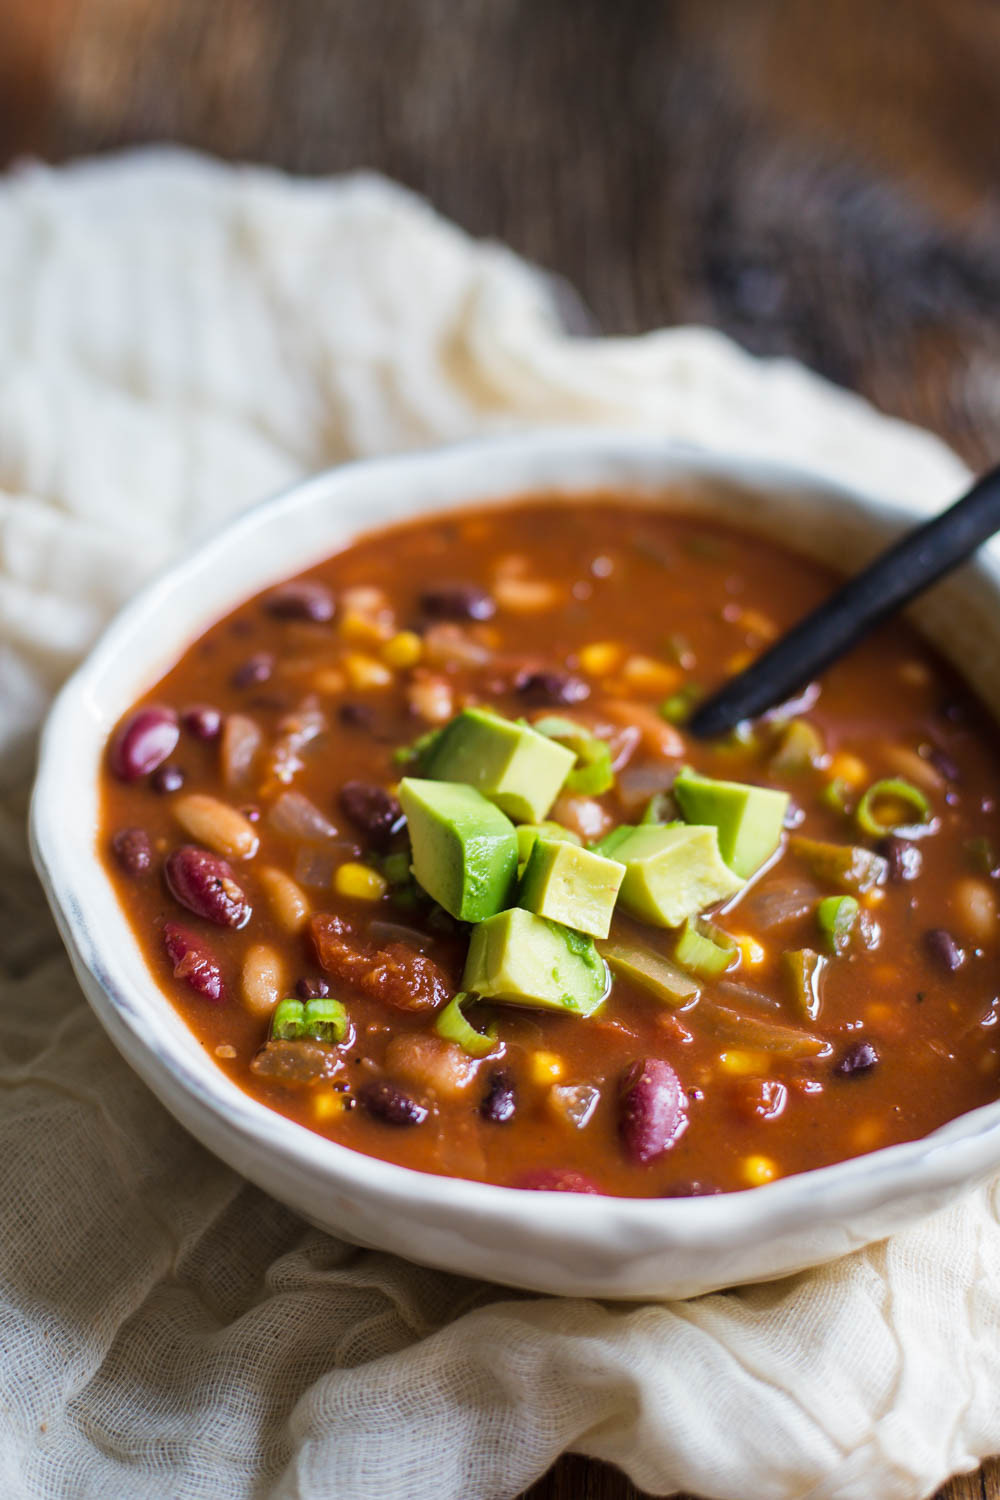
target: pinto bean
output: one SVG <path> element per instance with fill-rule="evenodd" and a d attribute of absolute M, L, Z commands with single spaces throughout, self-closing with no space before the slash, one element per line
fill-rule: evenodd
<path fill-rule="evenodd" d="M 124 721 L 113 738 L 109 753 L 110 770 L 118 779 L 127 782 L 135 781 L 157 769 L 172 753 L 179 739 L 178 719 L 173 709 L 157 705 L 152 705 L 135 710 Z"/>
<path fill-rule="evenodd" d="M 258 879 L 263 887 L 274 917 L 285 932 L 293 934 L 303 931 L 310 914 L 309 900 L 296 882 L 282 870 L 276 867 L 269 866 L 258 869 Z"/>
<path fill-rule="evenodd" d="M 210 948 L 198 937 L 180 924 L 168 922 L 163 925 L 162 934 L 167 955 L 173 966 L 174 977 L 184 982 L 204 998 L 214 1002 L 222 1002 L 225 998 L 225 987 L 220 966 Z"/>
<path fill-rule="evenodd" d="M 244 815 L 231 806 L 214 797 L 198 793 L 190 793 L 176 800 L 172 809 L 174 816 L 187 834 L 216 853 L 232 859 L 250 859 L 257 853 L 259 838 L 252 825 Z"/>
<path fill-rule="evenodd" d="M 195 845 L 182 845 L 168 857 L 164 869 L 167 886 L 174 898 L 198 916 L 216 925 L 240 929 L 249 921 L 252 909 L 245 893 L 235 879 L 232 869 L 223 859 Z"/>
<path fill-rule="evenodd" d="M 645 1164 L 657 1158 L 673 1146 L 687 1127 L 687 1100 L 676 1073 L 668 1063 L 658 1058 L 646 1058 L 631 1065 L 623 1076 L 620 1097 L 619 1132 L 627 1155 L 635 1162 Z"/>
<path fill-rule="evenodd" d="M 242 995 L 246 1007 L 253 1015 L 268 1016 L 277 1004 L 284 988 L 284 963 L 279 952 L 268 944 L 252 944 L 244 958 L 241 980 Z"/>

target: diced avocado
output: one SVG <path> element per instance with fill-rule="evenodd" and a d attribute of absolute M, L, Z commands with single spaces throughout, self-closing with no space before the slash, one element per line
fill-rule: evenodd
<path fill-rule="evenodd" d="M 459 713 L 446 727 L 428 757 L 423 773 L 430 779 L 469 784 L 515 820 L 536 823 L 545 818 L 575 761 L 575 752 L 530 728 L 475 707 Z"/>
<path fill-rule="evenodd" d="M 413 873 L 419 885 L 452 916 L 464 921 L 480 921 L 500 911 L 511 898 L 517 867 L 517 833 L 508 818 L 470 786 L 404 777 L 399 786 L 399 800 L 406 815 L 412 848 Z"/>
<path fill-rule="evenodd" d="M 595 852 L 609 858 L 616 857 L 615 851 L 636 829 L 636 825 L 622 824 L 612 830 L 599 839 L 592 842 L 589 847 Z"/>
<path fill-rule="evenodd" d="M 514 907 L 479 923 L 473 930 L 461 988 L 493 1000 L 568 1012 L 586 1018 L 593 1014 L 603 1002 L 610 984 L 606 967 L 590 938 L 522 909 Z"/>
<path fill-rule="evenodd" d="M 618 892 L 625 874 L 625 867 L 620 863 L 572 844 L 541 836 L 535 842 L 521 881 L 518 897 L 520 907 L 579 931 L 601 938 L 607 937 Z"/>
<path fill-rule="evenodd" d="M 626 871 L 619 898 L 624 908 L 640 919 L 659 926 L 674 927 L 713 904 L 736 893 L 744 883 L 721 859 L 715 826 L 671 825 L 644 825 L 635 829 L 614 849 L 614 858 L 625 865 Z"/>
<path fill-rule="evenodd" d="M 705 777 L 685 767 L 674 781 L 673 792 L 683 815 L 692 825 L 712 824 L 718 831 L 718 845 L 723 860 L 739 877 L 747 878 L 778 849 L 789 797 L 785 792 L 746 784 Z"/>
<path fill-rule="evenodd" d="M 536 840 L 540 837 L 566 842 L 578 846 L 582 844 L 579 835 L 555 822 L 547 821 L 536 824 L 520 824 L 517 828 L 519 863 L 523 865 L 529 859 Z"/>

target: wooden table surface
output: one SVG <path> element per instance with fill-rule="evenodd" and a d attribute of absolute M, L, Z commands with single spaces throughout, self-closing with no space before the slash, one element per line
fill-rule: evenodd
<path fill-rule="evenodd" d="M 416 188 L 474 233 L 497 236 L 574 283 L 604 331 L 629 332 L 686 320 L 717 325 L 755 352 L 796 356 L 889 411 L 936 429 L 975 466 L 1000 459 L 1000 141 L 996 105 L 1000 60 L 1000 7 L 993 0 L 489 0 L 39 0 L 0 7 L 0 165 L 26 152 L 54 159 L 165 138 L 310 174 L 373 166 Z M 614 1470 L 571 1456 L 530 1490 L 530 1500 L 627 1500 L 639 1493 Z M 999 1500 L 1000 1461 L 943 1489 L 938 1500 Z"/>

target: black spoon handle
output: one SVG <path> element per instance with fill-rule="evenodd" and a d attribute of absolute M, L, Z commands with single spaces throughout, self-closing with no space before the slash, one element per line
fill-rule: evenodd
<path fill-rule="evenodd" d="M 784 701 L 825 669 L 888 615 L 900 608 L 967 557 L 1000 528 L 1000 467 L 986 473 L 963 498 L 939 515 L 905 535 L 773 645 L 747 669 L 730 680 L 695 711 L 687 727 L 696 736 L 705 738 L 723 735 L 744 719 L 754 718 Z"/>

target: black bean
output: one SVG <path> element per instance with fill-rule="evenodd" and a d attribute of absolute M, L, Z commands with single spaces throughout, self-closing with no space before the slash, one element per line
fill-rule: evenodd
<path fill-rule="evenodd" d="M 328 983 L 323 978 L 310 978 L 302 977 L 297 980 L 295 987 L 295 992 L 298 997 L 304 1000 L 327 997 L 330 992 Z"/>
<path fill-rule="evenodd" d="M 540 706 L 553 704 L 570 705 L 580 703 L 590 696 L 590 687 L 584 680 L 569 673 L 552 670 L 522 672 L 515 681 L 515 690 L 528 704 Z"/>
<path fill-rule="evenodd" d="M 929 751 L 927 758 L 930 763 L 946 781 L 958 783 L 961 779 L 961 772 L 956 762 L 941 748 L 934 746 Z"/>
<path fill-rule="evenodd" d="M 232 676 L 232 685 L 238 689 L 244 689 L 267 682 L 274 672 L 275 658 L 271 652 L 258 652 L 246 659 L 235 671 Z"/>
<path fill-rule="evenodd" d="M 888 878 L 892 883 L 915 880 L 919 875 L 922 867 L 922 852 L 914 842 L 895 835 L 887 835 L 876 844 L 876 851 L 886 859 L 888 866 Z"/>
<path fill-rule="evenodd" d="M 502 1070 L 497 1070 L 492 1073 L 486 1094 L 480 1106 L 480 1114 L 484 1119 L 497 1124 L 506 1123 L 512 1119 L 516 1110 L 516 1095 L 513 1081 L 509 1074 Z"/>
<path fill-rule="evenodd" d="M 324 624 L 333 618 L 335 611 L 335 599 L 330 589 L 316 579 L 297 579 L 282 585 L 269 593 L 263 601 L 263 608 L 275 618 L 306 620 Z"/>
<path fill-rule="evenodd" d="M 426 1121 L 428 1110 L 388 1080 L 382 1079 L 365 1084 L 358 1092 L 357 1098 L 370 1115 L 387 1124 L 398 1127 L 417 1125 Z"/>
<path fill-rule="evenodd" d="M 879 1054 L 873 1045 L 867 1041 L 860 1040 L 851 1044 L 841 1055 L 833 1067 L 834 1074 L 841 1077 L 853 1077 L 865 1074 L 875 1067 L 879 1061 Z"/>
<path fill-rule="evenodd" d="M 221 711 L 213 706 L 205 704 L 194 704 L 185 709 L 182 714 L 182 722 L 185 729 L 196 738 L 207 741 L 217 738 L 221 731 L 223 719 Z"/>
<path fill-rule="evenodd" d="M 472 620 L 483 621 L 491 619 L 496 611 L 495 601 L 486 591 L 474 585 L 454 583 L 442 585 L 423 591 L 419 599 L 420 608 L 427 617 L 440 620 Z"/>
<path fill-rule="evenodd" d="M 369 704 L 347 701 L 338 706 L 338 718 L 341 724 L 345 727 L 367 731 L 371 730 L 374 723 L 374 711 Z"/>
<path fill-rule="evenodd" d="M 952 935 L 946 929 L 930 929 L 924 936 L 925 946 L 931 957 L 949 972 L 953 972 L 961 967 L 965 959 L 965 954 Z"/>
<path fill-rule="evenodd" d="M 184 772 L 174 764 L 165 764 L 152 774 L 151 781 L 152 790 L 160 794 L 168 794 L 176 792 L 184 785 L 185 777 Z"/>
<path fill-rule="evenodd" d="M 112 840 L 112 847 L 116 858 L 123 869 L 132 876 L 141 875 L 150 869 L 152 862 L 152 849 L 149 837 L 145 830 L 139 827 L 131 827 L 117 831 Z"/>
<path fill-rule="evenodd" d="M 406 824 L 399 801 L 382 787 L 358 780 L 351 780 L 343 786 L 339 795 L 339 805 L 344 813 L 366 836 L 370 844 L 377 849 L 388 848 L 392 838 Z"/>

